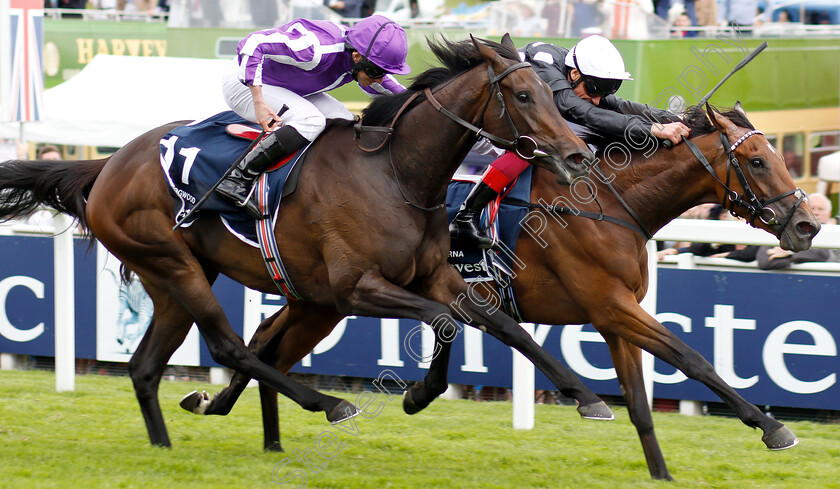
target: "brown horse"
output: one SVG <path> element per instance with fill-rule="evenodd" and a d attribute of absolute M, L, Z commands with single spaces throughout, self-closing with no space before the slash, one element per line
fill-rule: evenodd
<path fill-rule="evenodd" d="M 671 479 L 654 432 L 642 377 L 641 352 L 643 348 L 704 384 L 722 398 L 748 426 L 763 429 L 763 441 L 771 450 L 793 447 L 798 441 L 790 430 L 743 399 L 716 374 L 712 365 L 642 309 L 639 304 L 648 289 L 646 238 L 689 208 L 704 202 L 723 202 L 730 210 L 779 238 L 783 248 L 797 251 L 807 249 L 821 226 L 803 201 L 804 194 L 795 188 L 781 156 L 752 126 L 738 103 L 735 109 L 722 114 L 709 109 L 708 116 L 697 106 L 687 112 L 685 121 L 692 129 L 692 140 L 667 151 L 661 149 L 649 157 L 635 151 L 629 164 L 600 164 L 587 180 L 592 193 L 582 202 L 574 197 L 572 187 L 557 185 L 550 173 L 535 167 L 530 202 L 564 204 L 566 214 L 585 212 L 617 219 L 623 224 L 560 214 L 557 208 L 536 203 L 526 220 L 535 232 L 521 232 L 515 250 L 517 259 L 525 265 L 517 271 L 513 286 L 523 321 L 552 325 L 592 323 L 607 341 L 632 420 L 638 431 L 652 477 Z M 300 348 L 290 319 L 283 323 L 266 320 L 254 336 L 252 346 L 266 362 L 273 359 L 278 369 L 286 371 L 310 351 Z M 425 379 L 406 391 L 404 406 L 409 415 L 420 411 L 447 388 L 446 373 L 450 343 L 442 343 Z M 279 446 L 276 396 L 260 385 L 266 447 Z M 229 386 L 212 399 L 205 414 L 223 414 L 228 412 L 249 379 L 237 373 Z M 481 288 L 475 291 L 486 294 L 489 290 Z"/>
<path fill-rule="evenodd" d="M 345 315 L 414 318 L 435 326 L 442 338 L 453 335 L 454 317 L 481 326 L 534 361 L 558 387 L 579 400 L 584 417 L 612 417 L 607 407 L 569 370 L 543 350 L 508 317 L 460 298 L 468 286 L 446 262 L 449 247 L 445 210 L 436 205 L 443 201 L 450 178 L 477 138 L 475 130 L 505 147 L 527 152 L 536 164 L 552 170 L 561 183 L 584 173 L 591 153 L 558 116 L 551 102 L 551 91 L 527 64 L 521 62 L 507 35 L 500 44 L 487 41 L 429 42 L 444 67 L 426 70 L 404 94 L 379 100 L 368 123 L 388 123 L 401 113 L 385 150 L 364 152 L 355 145 L 353 124 L 332 124 L 310 149 L 296 189 L 281 208 L 275 227 L 278 244 L 289 275 L 303 300 L 292 303 L 283 314 L 301 325 L 293 337 L 301 349 L 309 350 L 326 334 L 325 321 L 331 326 Z M 156 391 L 166 363 L 195 321 L 215 361 L 262 381 L 310 411 L 324 411 L 329 421 L 339 421 L 358 412 L 351 403 L 304 387 L 258 359 L 234 332 L 210 287 L 220 272 L 253 289 L 277 293 L 259 252 L 232 236 L 213 213 L 184 228 L 173 229 L 174 208 L 159 160 L 159 142 L 166 133 L 181 124 L 174 123 L 153 130 L 127 144 L 108 159 L 76 162 L 11 161 L 0 165 L 0 220 L 26 215 L 42 203 L 76 217 L 100 242 L 140 277 L 155 306 L 153 320 L 128 366 L 152 445 L 170 446 Z M 371 147 L 382 141 L 382 133 L 364 134 L 360 145 Z"/>

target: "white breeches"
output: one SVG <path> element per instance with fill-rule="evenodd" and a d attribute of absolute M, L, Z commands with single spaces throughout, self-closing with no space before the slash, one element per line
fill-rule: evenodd
<path fill-rule="evenodd" d="M 281 116 L 284 125 L 293 126 L 306 140 L 313 141 L 324 130 L 327 119 L 342 119 L 353 120 L 353 115 L 345 105 L 333 97 L 325 93 L 319 93 L 304 97 L 284 88 L 264 85 L 262 91 L 264 99 L 276 113 L 285 103 L 290 109 Z M 228 105 L 237 115 L 252 122 L 257 122 L 253 99 L 249 88 L 238 80 L 235 73 L 228 73 L 223 81 L 223 94 Z"/>

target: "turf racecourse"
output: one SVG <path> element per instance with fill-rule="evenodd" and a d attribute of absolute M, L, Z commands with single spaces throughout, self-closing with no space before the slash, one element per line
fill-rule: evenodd
<path fill-rule="evenodd" d="M 403 414 L 399 398 L 386 403 L 375 418 L 357 418 L 355 435 L 328 424 L 323 414 L 305 412 L 282 397 L 280 406 L 285 454 L 263 453 L 257 390 L 249 389 L 228 417 L 199 417 L 182 411 L 177 405 L 181 396 L 195 387 L 217 393 L 219 386 L 186 382 L 162 382 L 160 399 L 173 444 L 172 450 L 151 447 L 128 377 L 77 376 L 75 393 L 55 393 L 52 373 L 1 371 L 0 376 L 0 488 L 240 488 L 301 487 L 302 478 L 293 475 L 282 485 L 274 481 L 299 470 L 306 474 L 309 488 L 616 488 L 625 487 L 802 488 L 839 488 L 840 480 L 840 425 L 793 422 L 788 424 L 802 440 L 798 448 L 776 453 L 764 449 L 759 434 L 734 419 L 713 417 L 685 417 L 677 414 L 653 413 L 658 435 L 675 483 L 650 480 L 637 436 L 624 409 L 615 408 L 616 422 L 581 421 L 573 407 L 537 405 L 535 430 L 519 431 L 511 429 L 511 403 L 438 400 L 424 412 L 410 417 Z M 319 434 L 322 453 L 336 453 L 330 460 L 318 456 L 315 444 Z M 312 470 L 295 456 L 307 450 Z M 338 394 L 352 400 L 354 394 Z"/>

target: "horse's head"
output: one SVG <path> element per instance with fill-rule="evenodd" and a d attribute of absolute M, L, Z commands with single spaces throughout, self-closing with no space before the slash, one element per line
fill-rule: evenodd
<path fill-rule="evenodd" d="M 722 199 L 724 206 L 734 213 L 746 219 L 751 225 L 765 230 L 778 237 L 782 248 L 795 251 L 810 249 L 812 239 L 820 229 L 820 224 L 806 203 L 805 195 L 801 189 L 796 188 L 786 167 L 783 156 L 769 143 L 762 133 L 752 128 L 739 102 L 735 104 L 735 114 L 743 116 L 743 122 L 737 125 L 730 119 L 707 105 L 707 113 L 712 123 L 720 133 L 726 152 L 726 164 L 721 179 L 724 183 Z"/>
<path fill-rule="evenodd" d="M 585 143 L 573 133 L 560 114 L 554 103 L 551 90 L 528 64 L 502 56 L 485 42 L 480 42 L 472 38 L 475 47 L 487 63 L 491 94 L 480 116 L 479 126 L 487 133 L 502 137 L 515 142 L 513 149 L 522 157 L 553 172 L 559 184 L 568 184 L 576 178 L 585 175 L 589 168 L 587 161 L 594 161 L 594 156 Z M 501 46 L 515 54 L 517 49 L 506 33 L 502 39 Z"/>

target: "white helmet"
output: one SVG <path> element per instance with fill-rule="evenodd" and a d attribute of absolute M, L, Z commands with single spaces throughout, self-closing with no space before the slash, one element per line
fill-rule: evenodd
<path fill-rule="evenodd" d="M 592 35 L 581 40 L 568 52 L 565 58 L 565 65 L 577 69 L 584 75 L 596 78 L 612 80 L 632 80 L 630 73 L 625 70 L 625 66 L 621 55 L 612 43 L 607 39 L 598 35 Z"/>

